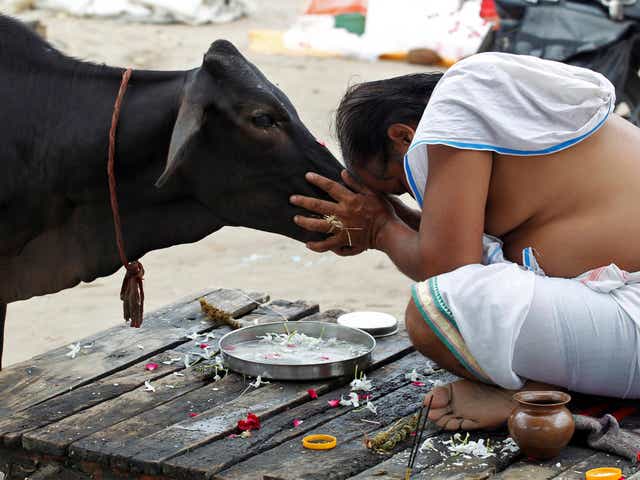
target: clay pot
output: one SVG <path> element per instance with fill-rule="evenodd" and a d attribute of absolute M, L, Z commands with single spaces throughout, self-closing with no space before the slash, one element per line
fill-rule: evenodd
<path fill-rule="evenodd" d="M 575 427 L 572 414 L 565 406 L 571 399 L 570 395 L 562 392 L 550 391 L 530 391 L 516 393 L 513 397 L 518 404 L 510 416 L 508 422 L 509 431 L 512 437 L 526 456 L 542 460 L 555 458 L 569 442 L 573 435 Z"/>

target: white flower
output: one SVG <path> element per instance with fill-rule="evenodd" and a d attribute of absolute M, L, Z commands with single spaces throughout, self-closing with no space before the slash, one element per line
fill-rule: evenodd
<path fill-rule="evenodd" d="M 179 372 L 175 372 L 172 374 L 178 377 L 183 377 L 185 376 L 184 373 Z"/>
<path fill-rule="evenodd" d="M 410 380 L 408 381 L 414 382 L 418 381 L 418 374 L 416 369 L 414 368 L 409 374 L 405 374 L 405 379 Z"/>
<path fill-rule="evenodd" d="M 251 387 L 258 388 L 262 385 L 271 383 L 267 381 L 262 381 L 261 376 L 257 376 L 255 381 L 249 384 Z"/>
<path fill-rule="evenodd" d="M 484 439 L 480 439 L 477 441 L 468 441 L 468 435 L 463 441 L 459 434 L 455 434 L 452 440 L 442 443 L 448 446 L 448 450 L 454 454 L 465 454 L 484 459 L 495 455 L 492 449 L 487 446 Z M 456 444 L 455 442 L 459 441 L 462 443 Z"/>
<path fill-rule="evenodd" d="M 77 354 L 80 352 L 81 346 L 79 342 L 75 344 L 70 345 L 67 347 L 71 350 L 65 355 L 73 359 L 75 359 Z"/>
<path fill-rule="evenodd" d="M 368 400 L 367 399 L 366 407 L 364 407 L 373 413 L 373 414 L 377 414 L 377 408 L 373 403 Z"/>
<path fill-rule="evenodd" d="M 433 440 L 430 438 L 429 438 L 425 440 L 419 449 L 420 452 L 422 452 L 427 449 L 431 449 L 432 450 L 437 451 L 433 444 Z"/>
<path fill-rule="evenodd" d="M 355 379 L 351 382 L 350 386 L 352 391 L 371 391 L 373 388 L 372 382 L 365 377 L 364 373 L 360 379 Z"/>
<path fill-rule="evenodd" d="M 168 360 L 161 362 L 166 365 L 171 365 L 176 362 L 181 360 L 181 357 L 176 357 L 178 358 L 172 358 Z"/>
<path fill-rule="evenodd" d="M 360 404 L 359 401 L 358 394 L 351 392 L 348 399 L 346 399 L 342 396 L 341 395 L 340 405 L 345 406 L 352 406 L 357 408 Z"/>
<path fill-rule="evenodd" d="M 503 445 L 501 451 L 502 452 L 516 453 L 520 450 L 516 442 L 510 437 L 508 437 L 503 441 Z"/>
<path fill-rule="evenodd" d="M 145 381 L 145 391 L 151 392 L 155 392 L 156 391 L 155 387 L 153 387 L 149 381 Z"/>

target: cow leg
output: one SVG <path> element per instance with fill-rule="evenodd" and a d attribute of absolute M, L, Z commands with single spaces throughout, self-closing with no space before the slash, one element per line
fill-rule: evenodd
<path fill-rule="evenodd" d="M 2 362 L 3 354 L 4 338 L 5 322 L 6 318 L 7 306 L 6 304 L 0 304 L 0 371 L 2 371 Z"/>

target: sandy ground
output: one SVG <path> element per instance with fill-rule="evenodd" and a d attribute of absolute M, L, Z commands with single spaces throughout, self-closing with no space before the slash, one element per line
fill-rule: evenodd
<path fill-rule="evenodd" d="M 385 255 L 378 252 L 367 252 L 356 257 L 344 259 L 330 254 L 319 255 L 305 249 L 304 245 L 283 237 L 241 228 L 226 228 L 197 243 L 153 252 L 145 256 L 147 312 L 207 287 L 225 287 L 268 292 L 272 298 L 315 300 L 322 308 L 371 309 L 391 313 L 401 318 L 408 299 L 410 280 L 399 273 Z M 116 21 L 80 19 L 52 14 L 42 15 L 49 40 L 66 53 L 83 59 L 115 65 L 149 69 L 180 69 L 198 66 L 210 43 L 220 37 L 233 42 L 288 94 L 307 126 L 337 154 L 338 150 L 330 129 L 333 112 L 345 88 L 353 83 L 409 73 L 420 69 L 406 64 L 386 62 L 367 63 L 348 60 L 258 55 L 248 51 L 248 31 L 260 28 L 285 29 L 302 10 L 303 0 L 279 0 L 275 2 L 258 2 L 258 10 L 250 17 L 230 24 L 195 27 L 176 25 L 167 26 L 127 24 Z M 121 270 L 115 275 L 56 294 L 11 304 L 8 311 L 5 359 L 8 365 L 122 322 L 121 305 L 118 297 L 122 274 Z"/>

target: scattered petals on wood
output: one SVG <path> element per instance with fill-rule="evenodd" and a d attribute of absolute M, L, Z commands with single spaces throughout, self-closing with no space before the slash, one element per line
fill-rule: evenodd
<path fill-rule="evenodd" d="M 159 368 L 159 365 L 156 363 L 147 363 L 145 366 L 145 370 L 150 371 L 154 371 Z"/>
<path fill-rule="evenodd" d="M 310 398 L 313 399 L 317 399 L 318 397 L 318 395 L 315 389 L 308 389 L 307 392 L 308 393 Z"/>
<path fill-rule="evenodd" d="M 333 408 L 337 408 L 340 404 L 340 399 L 336 399 L 332 400 L 328 400 L 328 402 L 329 406 Z"/>

